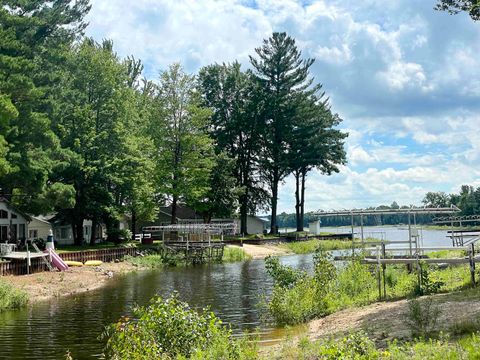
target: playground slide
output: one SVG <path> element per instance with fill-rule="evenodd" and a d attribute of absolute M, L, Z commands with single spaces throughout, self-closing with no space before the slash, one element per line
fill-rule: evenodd
<path fill-rule="evenodd" d="M 51 249 L 49 250 L 45 250 L 46 253 L 47 251 L 50 255 L 52 262 L 52 264 L 56 267 L 61 271 L 64 271 L 68 269 L 68 265 L 63 261 L 57 253 Z"/>

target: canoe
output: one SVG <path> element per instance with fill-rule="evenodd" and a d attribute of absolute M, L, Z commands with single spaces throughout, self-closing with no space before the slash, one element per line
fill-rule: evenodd
<path fill-rule="evenodd" d="M 102 264 L 104 262 L 97 260 L 89 260 L 91 261 L 87 261 L 83 264 L 86 266 L 98 266 Z"/>
<path fill-rule="evenodd" d="M 66 260 L 68 261 L 64 261 L 65 264 L 69 266 L 75 267 L 79 267 L 83 266 L 83 263 L 82 262 L 74 261 L 70 261 Z"/>

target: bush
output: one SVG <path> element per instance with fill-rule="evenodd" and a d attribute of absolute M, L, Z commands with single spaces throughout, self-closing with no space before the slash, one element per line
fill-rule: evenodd
<path fill-rule="evenodd" d="M 245 252 L 242 248 L 237 247 L 227 246 L 226 248 L 225 246 L 223 253 L 222 262 L 237 262 L 241 261 L 250 260 L 252 257 Z"/>
<path fill-rule="evenodd" d="M 0 312 L 2 311 L 23 308 L 28 302 L 28 296 L 24 291 L 17 289 L 11 285 L 7 283 L 0 279 Z"/>
<path fill-rule="evenodd" d="M 148 307 L 136 307 L 133 311 L 133 318 L 123 318 L 117 323 L 107 328 L 104 336 L 107 340 L 105 351 L 105 356 L 110 359 L 227 359 L 236 359 L 245 358 L 245 354 L 255 354 L 255 349 L 238 342 L 232 337 L 231 330 L 225 327 L 220 320 L 211 312 L 204 310 L 200 313 L 190 308 L 188 304 L 180 301 L 176 293 L 169 298 L 165 300 L 158 296 L 152 299 Z"/>
<path fill-rule="evenodd" d="M 431 336 L 435 330 L 440 311 L 438 306 L 434 304 L 432 298 L 428 298 L 421 301 L 414 299 L 408 300 L 408 308 L 407 325 L 410 327 L 413 337 L 419 337 L 426 338 Z"/>

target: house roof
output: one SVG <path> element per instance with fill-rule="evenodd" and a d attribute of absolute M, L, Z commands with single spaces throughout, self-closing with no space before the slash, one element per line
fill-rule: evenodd
<path fill-rule="evenodd" d="M 177 205 L 176 212 L 176 218 L 179 219 L 185 220 L 192 219 L 196 219 L 203 218 L 192 209 L 188 207 L 181 205 Z M 162 213 L 171 216 L 172 210 L 172 206 L 163 206 L 158 210 Z"/>
<path fill-rule="evenodd" d="M 0 196 L 0 202 L 1 202 L 5 203 L 8 208 L 19 214 L 23 217 L 28 221 L 31 221 L 31 216 L 18 209 L 13 205 L 10 202 L 10 201 L 5 198 Z"/>
<path fill-rule="evenodd" d="M 45 223 L 51 225 L 51 222 L 56 215 L 57 214 L 46 214 L 44 215 L 32 216 L 32 219 Z"/>

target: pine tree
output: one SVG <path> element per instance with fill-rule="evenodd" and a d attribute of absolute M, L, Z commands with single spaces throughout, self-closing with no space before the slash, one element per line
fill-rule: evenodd
<path fill-rule="evenodd" d="M 271 233 L 277 233 L 277 226 L 276 221 L 279 183 L 289 174 L 291 169 L 288 158 L 289 146 L 289 141 L 294 127 L 293 120 L 298 110 L 297 95 L 307 90 L 311 85 L 313 80 L 309 78 L 309 69 L 313 63 L 313 59 L 302 60 L 301 55 L 295 44 L 295 40 L 284 33 L 274 33 L 269 39 L 264 40 L 263 45 L 254 50 L 259 58 L 249 57 L 257 79 L 261 87 L 262 95 L 265 100 L 265 107 L 263 117 L 264 128 L 262 140 L 263 151 L 261 169 L 271 191 Z"/>

